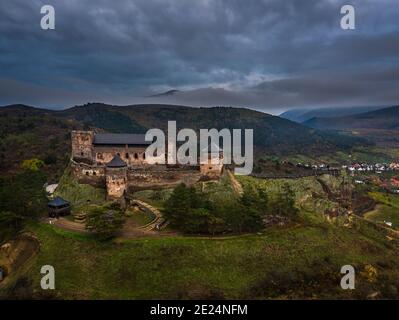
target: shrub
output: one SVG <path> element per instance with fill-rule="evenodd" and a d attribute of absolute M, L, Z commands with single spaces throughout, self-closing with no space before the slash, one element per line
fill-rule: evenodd
<path fill-rule="evenodd" d="M 8 211 L 1 211 L 0 214 L 0 243 L 12 238 L 22 229 L 22 217 L 12 212 Z"/>
<path fill-rule="evenodd" d="M 232 232 L 237 233 L 258 231 L 264 227 L 263 221 L 265 216 L 269 214 L 269 205 L 268 196 L 264 190 L 251 188 L 245 189 L 243 194 L 240 199 L 231 199 L 218 204 L 209 200 L 206 194 L 192 187 L 188 187 L 182 184 L 175 188 L 169 199 L 165 202 L 163 213 L 165 218 L 170 222 L 171 226 L 185 233 L 205 233 L 214 235 L 221 233 Z"/>
<path fill-rule="evenodd" d="M 37 171 L 44 165 L 44 162 L 42 160 L 35 158 L 31 158 L 33 159 L 24 160 L 21 165 L 22 169 L 26 170 Z"/>
<path fill-rule="evenodd" d="M 56 164 L 57 162 L 57 158 L 56 156 L 52 154 L 48 154 L 44 159 L 44 163 L 47 165 L 49 165 Z"/>
<path fill-rule="evenodd" d="M 124 223 L 124 217 L 120 210 L 118 210 L 114 207 L 111 206 L 107 207 L 95 207 L 90 210 L 87 215 L 86 222 L 86 229 L 91 231 L 101 240 L 106 240 L 116 236 L 121 229 Z"/>

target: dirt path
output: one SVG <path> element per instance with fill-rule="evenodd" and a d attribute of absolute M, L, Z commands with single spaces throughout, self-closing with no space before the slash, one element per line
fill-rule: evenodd
<path fill-rule="evenodd" d="M 399 238 L 399 230 L 396 230 L 387 226 L 377 223 L 365 217 L 368 216 L 376 211 L 376 209 L 373 210 L 364 214 L 364 217 L 360 217 L 356 215 L 352 215 L 352 217 L 354 217 L 359 220 L 361 220 L 374 225 L 375 226 L 380 229 L 382 229 L 388 232 L 390 237 L 391 236 L 392 236 L 396 238 Z"/>
<path fill-rule="evenodd" d="M 382 206 L 381 204 L 376 204 L 378 205 L 375 205 L 374 209 L 365 213 L 364 213 L 363 217 L 368 220 L 373 220 L 369 218 L 373 217 L 372 216 L 378 213 L 379 213 L 380 210 Z"/>
<path fill-rule="evenodd" d="M 54 225 L 60 228 L 70 231 L 86 233 L 89 232 L 85 229 L 85 225 L 82 223 L 80 223 L 68 220 L 68 219 L 62 217 L 58 219 L 48 219 L 47 222 L 48 223 L 52 225 Z"/>
<path fill-rule="evenodd" d="M 243 190 L 242 186 L 238 181 L 234 175 L 230 170 L 227 170 L 228 175 L 230 179 L 233 189 L 236 193 L 237 195 L 241 196 L 243 194 Z"/>
<path fill-rule="evenodd" d="M 17 275 L 23 274 L 30 266 L 40 249 L 40 242 L 33 234 L 26 233 L 19 236 L 15 239 L 8 242 L 4 244 L 0 247 L 0 266 L 6 269 L 6 276 L 3 281 L 0 282 L 0 289 L 5 287 L 11 282 L 19 276 Z"/>
<path fill-rule="evenodd" d="M 118 238 L 125 239 L 130 239 L 146 237 L 153 237 L 160 234 L 154 231 L 150 231 L 141 229 L 134 223 L 129 219 L 127 219 Z"/>

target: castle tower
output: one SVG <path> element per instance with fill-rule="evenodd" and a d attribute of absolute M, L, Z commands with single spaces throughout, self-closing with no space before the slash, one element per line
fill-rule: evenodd
<path fill-rule="evenodd" d="M 72 131 L 71 135 L 72 147 L 72 159 L 73 159 L 79 162 L 85 162 L 91 164 L 93 163 L 93 149 L 94 131 Z"/>
<path fill-rule="evenodd" d="M 223 169 L 223 150 L 218 147 L 215 143 L 211 143 L 207 148 L 202 150 L 201 152 L 207 152 L 208 154 L 207 162 L 203 163 L 200 163 L 200 169 L 201 175 L 208 177 L 208 178 L 217 179 L 221 176 Z"/>
<path fill-rule="evenodd" d="M 113 159 L 107 164 L 106 169 L 106 181 L 107 197 L 112 200 L 113 199 L 122 199 L 124 196 L 127 189 L 127 164 L 118 156 L 120 155 L 115 155 Z"/>

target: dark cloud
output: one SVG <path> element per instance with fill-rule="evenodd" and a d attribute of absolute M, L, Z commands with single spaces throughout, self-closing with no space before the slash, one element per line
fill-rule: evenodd
<path fill-rule="evenodd" d="M 355 31 L 340 30 L 340 7 L 348 2 L 342 0 L 263 0 L 202 0 L 190 1 L 168 0 L 67 0 L 14 0 L 0 2 L 0 104 L 20 102 L 52 107 L 62 107 L 93 101 L 123 104 L 153 102 L 183 103 L 193 105 L 222 105 L 247 106 L 274 112 L 285 108 L 301 106 L 393 104 L 399 102 L 399 94 L 395 90 L 398 84 L 399 54 L 399 26 L 396 22 L 399 15 L 399 7 L 395 0 L 352 0 L 356 10 L 357 27 Z M 40 29 L 40 7 L 51 3 L 56 9 L 56 31 L 44 31 Z M 180 93 L 169 97 L 148 98 L 144 97 L 170 88 L 181 89 Z"/>

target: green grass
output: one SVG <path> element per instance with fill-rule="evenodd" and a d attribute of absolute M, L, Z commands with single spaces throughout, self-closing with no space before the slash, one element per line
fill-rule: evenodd
<path fill-rule="evenodd" d="M 173 191 L 173 189 L 163 189 L 159 190 L 146 190 L 138 191 L 133 194 L 133 198 L 143 201 L 159 209 L 162 209 L 165 201 L 167 200 Z"/>
<path fill-rule="evenodd" d="M 65 231 L 49 225 L 32 225 L 29 229 L 37 235 L 41 243 L 41 248 L 35 262 L 26 275 L 32 282 L 31 292 L 40 292 L 40 266 L 48 264 L 54 266 L 56 273 L 56 290 L 53 297 L 67 299 L 125 299 L 204 298 L 234 298 L 303 297 L 307 298 L 318 297 L 350 298 L 368 293 L 398 277 L 399 261 L 396 251 L 384 236 L 366 226 L 361 229 L 348 229 L 326 224 L 314 225 L 310 224 L 282 229 L 274 228 L 266 230 L 261 234 L 220 240 L 185 237 L 147 238 L 137 240 L 127 240 L 116 242 L 97 242 L 89 236 Z M 379 273 L 385 281 L 368 285 L 361 276 L 357 277 L 357 290 L 350 292 L 339 289 L 339 270 L 343 264 L 350 264 L 361 270 L 367 263 L 377 267 Z M 289 285 L 292 289 L 282 292 L 277 287 L 274 293 L 268 290 L 272 278 L 283 286 Z M 296 274 L 297 279 L 285 278 Z M 334 281 L 329 283 L 331 275 Z M 309 288 L 313 290 L 311 295 Z"/>
<path fill-rule="evenodd" d="M 384 194 L 379 192 L 371 192 L 370 196 L 379 203 L 375 210 L 366 214 L 365 216 L 366 218 L 379 223 L 385 223 L 383 221 L 392 222 L 392 228 L 399 229 L 399 195 Z"/>
<path fill-rule="evenodd" d="M 90 235 L 69 232 L 47 224 L 32 224 L 27 228 L 38 237 L 41 244 L 40 252 L 26 272 L 25 290 L 33 297 L 40 298 L 42 293 L 40 289 L 40 267 L 48 264 L 54 266 L 56 273 L 56 291 L 49 293 L 52 298 L 67 299 L 207 299 L 221 298 L 232 299 L 303 298 L 331 298 L 335 299 L 364 298 L 378 290 L 383 298 L 399 298 L 399 271 L 398 240 L 389 241 L 383 233 L 371 225 L 357 220 L 348 228 L 328 223 L 320 213 L 325 207 L 337 205 L 327 199 L 320 184 L 312 177 L 293 180 L 287 179 L 265 180 L 239 176 L 239 181 L 244 185 L 256 185 L 265 189 L 272 195 L 285 183 L 289 183 L 296 193 L 296 200 L 301 209 L 301 218 L 295 224 L 283 227 L 271 227 L 257 234 L 215 238 L 173 236 L 132 239 L 118 239 L 108 242 L 99 242 Z M 198 184 L 209 195 L 226 199 L 234 195 L 228 180 L 223 178 L 219 183 Z M 340 289 L 341 267 L 348 264 L 354 266 L 356 271 L 356 291 Z M 144 199 L 153 204 L 167 197 L 170 190 L 158 192 L 143 192 L 137 193 Z M 378 276 L 375 282 L 369 282 L 361 273 L 368 264 L 377 269 Z M 332 189 L 338 188 L 341 179 L 323 175 L 322 180 Z M 385 199 L 382 194 L 376 194 L 380 202 L 399 204 L 396 198 Z M 22 291 L 20 287 L 17 291 L 0 290 L 0 299 Z"/>
<path fill-rule="evenodd" d="M 320 183 L 316 179 L 315 177 L 308 177 L 297 179 L 259 179 L 247 176 L 237 176 L 238 181 L 245 187 L 252 186 L 260 188 L 265 190 L 270 198 L 273 198 L 281 189 L 284 184 L 288 184 L 295 193 L 297 207 L 303 211 L 310 212 L 317 214 L 323 214 L 327 208 L 328 209 L 336 208 L 338 204 L 329 200 Z M 324 175 L 319 177 L 321 179 L 328 185 L 331 190 L 336 190 L 342 182 L 342 177 L 335 178 L 335 177 L 328 175 Z"/>
<path fill-rule="evenodd" d="M 204 192 L 209 198 L 213 202 L 221 204 L 227 202 L 236 197 L 229 178 L 226 172 L 219 181 L 200 182 L 194 185 L 195 187 Z M 165 201 L 168 199 L 173 191 L 173 189 L 163 189 L 159 190 L 144 190 L 135 192 L 133 195 L 134 198 L 146 202 L 159 209 L 163 209 Z"/>
<path fill-rule="evenodd" d="M 216 204 L 221 206 L 226 203 L 228 203 L 237 198 L 237 196 L 231 184 L 231 181 L 226 171 L 218 181 L 213 181 L 197 184 L 197 187 L 203 191 L 206 196 L 208 196 L 211 201 Z"/>
<path fill-rule="evenodd" d="M 146 211 L 146 212 L 140 210 L 138 211 L 129 211 L 128 214 L 130 220 L 134 222 L 134 224 L 138 226 L 142 226 L 147 224 L 154 220 L 155 217 L 156 216 L 151 213 Z"/>
<path fill-rule="evenodd" d="M 106 201 L 106 193 L 105 189 L 101 188 L 96 188 L 90 185 L 86 184 L 80 184 L 72 178 L 69 167 L 67 168 L 59 182 L 59 185 L 56 190 L 55 196 L 60 196 L 71 203 L 72 211 L 80 211 L 86 209 L 86 207 L 94 204 L 97 205 L 103 205 Z"/>

